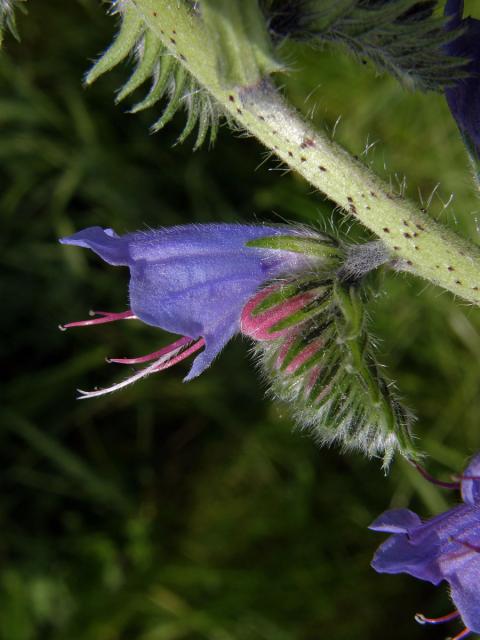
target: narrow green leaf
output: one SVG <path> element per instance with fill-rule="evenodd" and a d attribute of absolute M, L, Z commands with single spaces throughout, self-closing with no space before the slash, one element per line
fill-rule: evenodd
<path fill-rule="evenodd" d="M 139 14 L 134 5 L 127 4 L 122 12 L 122 19 L 120 29 L 112 45 L 104 52 L 85 77 L 85 84 L 90 85 L 101 75 L 111 70 L 127 57 L 134 47 L 144 28 L 144 24 Z"/>
<path fill-rule="evenodd" d="M 175 75 L 174 86 L 168 103 L 162 115 L 151 127 L 152 131 L 157 132 L 167 124 L 173 117 L 182 104 L 182 100 L 187 79 L 186 71 L 183 66 L 179 66 L 176 71 Z"/>
<path fill-rule="evenodd" d="M 116 98 L 116 103 L 118 103 L 138 88 L 150 77 L 154 74 L 155 66 L 157 63 L 163 48 L 161 42 L 152 31 L 146 30 L 141 47 L 142 51 L 136 68 L 130 78 L 119 92 Z"/>
<path fill-rule="evenodd" d="M 162 97 L 166 89 L 171 76 L 174 72 L 175 66 L 175 60 L 170 56 L 162 56 L 161 61 L 157 65 L 157 69 L 155 70 L 154 79 L 150 90 L 146 97 L 141 101 L 135 104 L 130 110 L 132 114 L 151 107 L 157 103 Z"/>

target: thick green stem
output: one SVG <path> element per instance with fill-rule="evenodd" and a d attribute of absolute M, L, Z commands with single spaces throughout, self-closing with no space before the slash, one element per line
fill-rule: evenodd
<path fill-rule="evenodd" d="M 480 305 L 480 252 L 479 248 L 433 220 L 412 203 L 392 193 L 389 187 L 360 162 L 356 160 L 323 133 L 316 130 L 286 103 L 271 81 L 265 78 L 248 87 L 227 88 L 219 73 L 216 47 L 199 15 L 182 0 L 129 0 L 134 4 L 149 28 L 155 32 L 172 54 L 177 57 L 197 80 L 242 127 L 255 136 L 287 165 L 299 173 L 318 189 L 382 239 L 394 256 L 403 259 L 406 269 L 432 282 L 473 303 Z"/>

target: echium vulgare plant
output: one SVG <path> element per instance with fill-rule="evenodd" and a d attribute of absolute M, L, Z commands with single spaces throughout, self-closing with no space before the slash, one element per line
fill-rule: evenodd
<path fill-rule="evenodd" d="M 131 55 L 137 61 L 133 74 L 116 96 L 120 102 L 150 79 L 151 85 L 146 97 L 131 108 L 134 112 L 166 99 L 166 107 L 151 127 L 155 132 L 165 126 L 179 108 L 187 108 L 187 119 L 181 142 L 197 127 L 196 149 L 209 136 L 213 142 L 220 117 L 258 137 L 269 149 L 380 238 L 362 246 L 349 245 L 309 230 L 236 227 L 180 228 L 118 238 L 114 233 L 87 230 L 63 241 L 92 248 L 108 261 L 106 247 L 113 243 L 130 248 L 119 263 L 131 267 L 131 314 L 146 322 L 183 336 L 172 351 L 159 354 L 160 361 L 110 389 L 116 389 L 202 349 L 187 379 L 196 377 L 236 331 L 253 338 L 261 370 L 273 395 L 287 402 L 298 423 L 311 430 L 319 441 L 361 449 L 368 455 L 381 455 L 387 465 L 396 449 L 409 458 L 417 457 L 410 436 L 412 416 L 396 396 L 391 382 L 382 375 L 369 332 L 366 302 L 372 278 L 367 275 L 381 266 L 421 276 L 471 303 L 480 304 L 480 249 L 434 221 L 424 210 L 403 199 L 325 135 L 315 129 L 284 101 L 274 79 L 286 70 L 281 48 L 286 39 L 303 40 L 314 46 L 333 41 L 399 79 L 408 88 L 443 91 L 474 162 L 478 151 L 478 21 L 463 16 L 463 2 L 451 0 L 441 9 L 438 2 L 405 0 L 345 0 L 341 3 L 315 0 L 204 0 L 200 2 L 151 0 L 118 0 L 111 5 L 112 13 L 121 20 L 118 35 L 84 78 L 87 85 Z M 216 290 L 209 307 L 203 292 L 243 278 L 240 296 L 225 298 L 220 317 L 214 315 Z M 162 315 L 142 312 L 154 300 Z M 104 394 L 107 390 L 97 390 L 81 397 Z M 142 259 L 139 246 L 150 248 Z M 168 247 L 168 261 L 161 252 Z M 166 275 L 182 273 L 181 279 Z M 106 314 L 101 321 L 115 318 Z M 201 299 L 193 300 L 194 290 Z"/>
<path fill-rule="evenodd" d="M 194 148 L 215 139 L 220 119 L 257 138 L 266 148 L 376 237 L 363 245 L 297 224 L 205 224 L 168 227 L 122 235 L 97 225 L 61 239 L 61 243 L 91 249 L 109 264 L 130 268 L 129 309 L 119 312 L 97 311 L 90 320 L 69 322 L 61 328 L 101 324 L 124 319 L 139 320 L 177 336 L 170 345 L 144 356 L 109 359 L 112 363 L 142 366 L 136 372 L 106 388 L 80 393 L 81 398 L 101 397 L 196 355 L 185 380 L 189 382 L 205 371 L 231 338 L 239 332 L 253 341 L 253 353 L 271 394 L 288 405 L 297 423 L 321 443 L 332 443 L 382 458 L 386 468 L 396 451 L 421 470 L 411 434 L 412 414 L 402 403 L 378 361 L 368 325 L 368 299 L 379 269 L 401 271 L 427 280 L 472 305 L 480 305 L 480 248 L 431 218 L 424 209 L 406 200 L 302 116 L 285 101 L 276 79 L 290 70 L 282 55 L 285 41 L 297 40 L 318 48 L 330 42 L 398 79 L 404 88 L 442 93 L 464 141 L 478 182 L 480 147 L 480 21 L 465 15 L 463 0 L 149 0 L 113 0 L 110 7 L 120 26 L 115 39 L 84 77 L 87 86 L 126 59 L 134 59 L 134 71 L 115 97 L 121 103 L 150 81 L 145 97 L 131 106 L 132 113 L 164 103 L 163 111 L 152 123 L 153 132 L 164 128 L 179 109 L 187 109 L 186 124 L 177 142 L 182 142 L 196 129 Z M 408 574 L 435 583 L 448 581 L 457 611 L 440 619 L 417 616 L 419 622 L 440 622 L 460 617 L 466 626 L 456 638 L 480 631 L 480 558 L 479 464 L 477 455 L 457 483 L 465 503 L 425 523 L 409 509 L 387 511 L 371 528 L 393 534 L 378 550 L 372 565 L 379 572 Z M 15 1 L 0 0 L 0 26 L 15 30 Z"/>

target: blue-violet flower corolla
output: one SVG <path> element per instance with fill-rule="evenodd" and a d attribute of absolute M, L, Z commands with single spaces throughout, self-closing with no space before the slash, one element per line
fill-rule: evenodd
<path fill-rule="evenodd" d="M 130 269 L 130 309 L 120 313 L 95 312 L 96 318 L 64 325 L 60 328 L 100 324 L 122 319 L 136 319 L 181 336 L 170 345 L 151 354 L 137 358 L 109 359 L 112 363 L 128 364 L 153 363 L 121 382 L 105 389 L 81 393 L 83 398 L 101 395 L 121 388 L 152 373 L 168 368 L 200 350 L 185 380 L 191 380 L 204 371 L 234 334 L 240 331 L 240 320 L 244 306 L 265 282 L 309 268 L 312 258 L 295 251 L 250 247 L 246 243 L 260 239 L 286 235 L 285 225 L 202 224 L 177 226 L 119 236 L 112 230 L 99 227 L 89 227 L 59 241 L 64 244 L 89 248 L 111 265 L 126 266 Z M 305 229 L 288 227 L 288 236 L 313 239 L 316 233 Z"/>
<path fill-rule="evenodd" d="M 463 503 L 423 523 L 417 514 L 407 509 L 398 509 L 385 512 L 369 527 L 374 530 L 393 534 L 378 548 L 371 565 L 377 572 L 390 574 L 405 573 L 437 585 L 444 580 L 449 584 L 451 597 L 456 607 L 455 611 L 439 618 L 429 618 L 417 613 L 416 622 L 437 624 L 460 618 L 466 626 L 453 640 L 459 640 L 473 633 L 480 633 L 480 452 L 473 457 L 457 484 L 461 492 Z"/>
<path fill-rule="evenodd" d="M 470 152 L 480 159 L 480 20 L 469 17 L 463 19 L 464 5 L 464 0 L 448 0 L 445 9 L 446 16 L 450 17 L 448 24 L 448 29 L 457 29 L 461 31 L 460 35 L 446 46 L 446 50 L 449 55 L 464 58 L 468 61 L 463 70 L 469 75 L 458 80 L 451 86 L 446 88 L 445 93 L 448 104 Z"/>

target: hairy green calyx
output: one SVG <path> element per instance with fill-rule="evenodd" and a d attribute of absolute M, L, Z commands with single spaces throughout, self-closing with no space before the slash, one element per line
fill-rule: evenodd
<path fill-rule="evenodd" d="M 409 434 L 413 417 L 397 397 L 392 384 L 385 376 L 375 354 L 374 342 L 369 332 L 365 304 L 369 293 L 365 284 L 365 274 L 392 260 L 388 251 L 376 242 L 345 247 L 331 240 L 323 242 L 323 234 L 318 238 L 279 237 L 263 239 L 249 245 L 301 252 L 312 258 L 311 270 L 277 281 L 260 291 L 245 307 L 241 323 L 242 332 L 256 341 L 254 352 L 273 396 L 287 403 L 300 427 L 309 430 L 320 444 L 339 443 L 343 448 L 360 450 L 368 456 L 381 456 L 386 467 L 396 451 L 409 458 L 417 457 Z"/>

